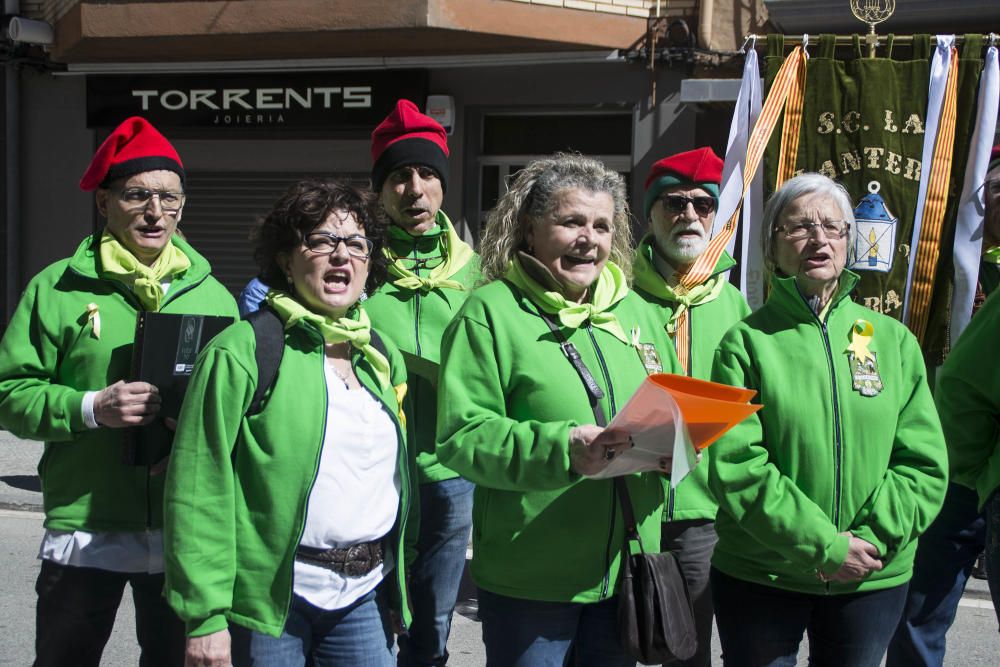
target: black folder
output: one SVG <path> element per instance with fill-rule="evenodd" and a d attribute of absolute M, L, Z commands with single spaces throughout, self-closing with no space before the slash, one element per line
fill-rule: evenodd
<path fill-rule="evenodd" d="M 137 318 L 132 359 L 131 380 L 148 382 L 158 388 L 162 400 L 160 412 L 150 424 L 125 429 L 123 461 L 126 465 L 153 465 L 169 455 L 173 434 L 165 425 L 164 418 L 177 419 L 198 352 L 216 335 L 235 321 L 229 317 L 139 311 Z"/>

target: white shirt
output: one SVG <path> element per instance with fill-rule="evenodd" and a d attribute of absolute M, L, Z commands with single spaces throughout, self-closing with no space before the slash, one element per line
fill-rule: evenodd
<path fill-rule="evenodd" d="M 381 538 L 391 530 L 396 520 L 399 505 L 401 482 L 397 465 L 399 443 L 395 424 L 381 402 L 365 389 L 349 390 L 328 364 L 326 379 L 329 400 L 326 427 L 318 472 L 308 500 L 307 514 L 301 544 L 319 549 L 340 548 Z M 393 555 L 384 544 L 384 562 L 365 576 L 348 577 L 326 568 L 296 561 L 294 565 L 294 592 L 315 606 L 329 610 L 343 608 L 372 590 L 394 566 Z"/>

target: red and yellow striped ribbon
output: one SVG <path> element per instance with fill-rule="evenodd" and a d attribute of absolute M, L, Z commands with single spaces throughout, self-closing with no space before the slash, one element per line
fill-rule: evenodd
<path fill-rule="evenodd" d="M 911 255 L 915 261 L 910 293 L 909 316 L 908 326 L 922 345 L 929 317 L 929 309 L 940 253 L 941 235 L 947 204 L 948 189 L 952 167 L 957 110 L 958 50 L 953 48 L 933 156 L 932 169 L 928 184 L 918 245 Z"/>
<path fill-rule="evenodd" d="M 806 57 L 800 46 L 796 46 L 785 60 L 778 72 L 753 130 L 748 144 L 743 187 L 740 204 L 718 234 L 711 239 L 705 251 L 680 279 L 680 284 L 689 289 L 707 280 L 736 230 L 739 221 L 742 198 L 747 192 L 759 166 L 768 142 L 782 110 L 788 106 L 793 107 L 786 114 L 784 129 L 785 135 L 782 140 L 782 167 L 779 171 L 779 184 L 782 179 L 780 174 L 792 175 L 797 150 L 802 108 L 802 97 L 805 81 Z M 793 93 L 796 98 L 786 105 Z M 789 139 L 794 134 L 794 147 Z"/>
<path fill-rule="evenodd" d="M 779 189 L 785 181 L 790 179 L 794 174 L 800 139 L 800 133 L 804 103 L 804 95 L 806 84 L 806 58 L 804 52 L 799 66 L 796 70 L 795 76 L 791 77 L 783 124 L 783 132 L 780 145 L 779 162 L 776 178 L 775 190 Z"/>
<path fill-rule="evenodd" d="M 689 375 L 690 330 L 687 310 L 678 317 L 674 334 L 675 349 L 680 366 L 684 375 Z"/>

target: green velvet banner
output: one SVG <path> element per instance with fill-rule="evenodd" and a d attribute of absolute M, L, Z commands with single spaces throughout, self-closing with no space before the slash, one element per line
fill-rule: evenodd
<path fill-rule="evenodd" d="M 922 163 L 932 47 L 930 35 L 915 35 L 911 47 L 894 46 L 892 35 L 878 58 L 863 58 L 859 38 L 855 36 L 854 59 L 836 60 L 834 35 L 821 35 L 817 45 L 810 46 L 800 139 L 795 168 L 796 173 L 815 170 L 845 185 L 856 207 L 866 196 L 876 193 L 864 202 L 866 212 L 879 211 L 878 215 L 858 219 L 858 240 L 847 265 L 862 276 L 854 299 L 870 308 L 898 319 L 902 317 L 907 273 L 912 254 L 911 242 L 921 173 L 930 166 Z M 983 46 L 981 35 L 967 35 L 959 53 L 958 101 L 954 152 L 948 204 L 941 237 L 941 253 L 937 268 L 924 351 L 935 364 L 948 345 L 948 323 L 952 273 L 951 253 L 956 216 L 975 115 Z M 769 88 L 786 54 L 782 35 L 768 35 L 765 89 Z M 774 132 L 764 157 L 765 198 L 774 190 L 781 131 Z"/>

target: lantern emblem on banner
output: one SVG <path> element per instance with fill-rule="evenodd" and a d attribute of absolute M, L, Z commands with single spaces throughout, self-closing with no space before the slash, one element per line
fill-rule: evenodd
<path fill-rule="evenodd" d="M 883 198 L 879 195 L 880 185 L 877 181 L 872 181 L 868 186 L 869 194 L 862 198 L 854 211 L 856 230 L 854 253 L 854 260 L 850 267 L 854 271 L 877 271 L 886 273 L 891 270 L 896 242 L 896 231 L 898 220 L 888 209 Z"/>

